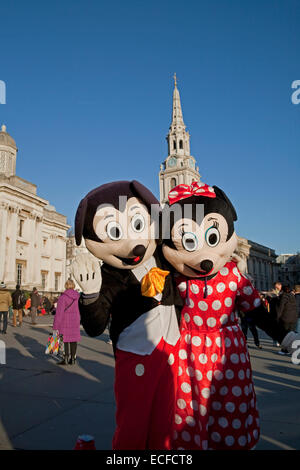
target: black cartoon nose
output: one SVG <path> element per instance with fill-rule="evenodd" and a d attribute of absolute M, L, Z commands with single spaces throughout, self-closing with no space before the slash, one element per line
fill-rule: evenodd
<path fill-rule="evenodd" d="M 133 255 L 136 256 L 143 256 L 145 254 L 146 250 L 146 248 L 142 245 L 137 245 L 137 247 L 136 245 L 132 251 Z"/>
<path fill-rule="evenodd" d="M 213 267 L 213 262 L 210 260 L 203 260 L 200 264 L 200 266 L 201 270 L 205 271 L 207 274 Z"/>

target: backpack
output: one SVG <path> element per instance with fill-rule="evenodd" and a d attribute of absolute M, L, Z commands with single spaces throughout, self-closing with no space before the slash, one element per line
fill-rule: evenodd
<path fill-rule="evenodd" d="M 26 303 L 26 299 L 24 293 L 21 291 L 18 297 L 17 302 L 17 303 L 20 308 L 23 308 L 24 307 Z"/>

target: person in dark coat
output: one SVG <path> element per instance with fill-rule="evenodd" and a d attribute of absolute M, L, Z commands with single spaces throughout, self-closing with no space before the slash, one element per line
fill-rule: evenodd
<path fill-rule="evenodd" d="M 292 331 L 296 331 L 297 325 L 297 307 L 295 295 L 291 291 L 290 286 L 286 285 L 283 288 L 283 292 L 280 297 L 279 301 L 276 307 L 277 315 L 277 319 L 280 325 L 282 325 L 287 332 Z M 288 354 L 288 351 L 284 349 L 279 350 L 279 354 L 283 355 Z"/>
<path fill-rule="evenodd" d="M 43 299 L 43 306 L 47 314 L 50 314 L 51 308 L 51 303 L 49 299 L 45 296 Z"/>
<path fill-rule="evenodd" d="M 247 317 L 243 312 L 239 312 L 239 314 L 241 321 L 241 327 L 246 340 L 247 342 L 247 337 L 248 329 L 250 330 L 253 336 L 254 342 L 257 348 L 262 349 L 262 347 L 260 344 L 258 332 L 254 323 L 252 319 Z"/>
<path fill-rule="evenodd" d="M 30 297 L 31 299 L 31 317 L 32 325 L 36 325 L 37 308 L 41 306 L 41 298 L 38 292 L 37 288 L 34 287 Z"/>
<path fill-rule="evenodd" d="M 16 285 L 16 289 L 12 294 L 12 298 L 13 318 L 13 327 L 17 327 L 17 318 L 18 316 L 19 326 L 20 328 L 22 325 L 23 313 L 23 309 L 25 305 L 26 301 L 24 294 L 20 289 L 20 285 L 18 284 Z"/>
<path fill-rule="evenodd" d="M 265 296 L 265 298 L 268 304 L 268 310 L 272 319 L 278 320 L 277 319 L 277 307 L 279 303 L 281 294 L 282 294 L 282 284 L 280 281 L 276 281 L 273 285 L 273 289 L 272 290 L 267 292 Z M 277 342 L 273 340 L 273 346 L 279 346 L 281 345 Z"/>

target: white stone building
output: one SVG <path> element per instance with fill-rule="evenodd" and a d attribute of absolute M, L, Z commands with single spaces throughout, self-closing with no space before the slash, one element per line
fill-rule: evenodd
<path fill-rule="evenodd" d="M 0 281 L 4 281 L 9 289 L 14 289 L 17 282 L 21 285 L 24 290 L 30 290 L 36 286 L 41 292 L 56 293 L 63 291 L 66 277 L 66 235 L 69 228 L 66 217 L 58 213 L 48 201 L 38 196 L 36 185 L 21 178 L 16 175 L 16 167 L 17 149 L 15 141 L 6 131 L 6 126 L 2 125 L 0 136 Z"/>
<path fill-rule="evenodd" d="M 296 285 L 300 286 L 300 253 L 295 254 L 282 254 L 278 256 L 277 261 L 279 267 L 279 271 L 278 280 L 282 282 L 284 285 L 288 285 L 293 289 Z"/>

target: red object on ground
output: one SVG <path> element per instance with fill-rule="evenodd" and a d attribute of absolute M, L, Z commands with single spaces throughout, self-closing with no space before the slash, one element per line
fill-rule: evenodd
<path fill-rule="evenodd" d="M 74 450 L 96 450 L 95 444 L 94 437 L 89 435 L 81 435 L 79 436 L 78 436 Z"/>

